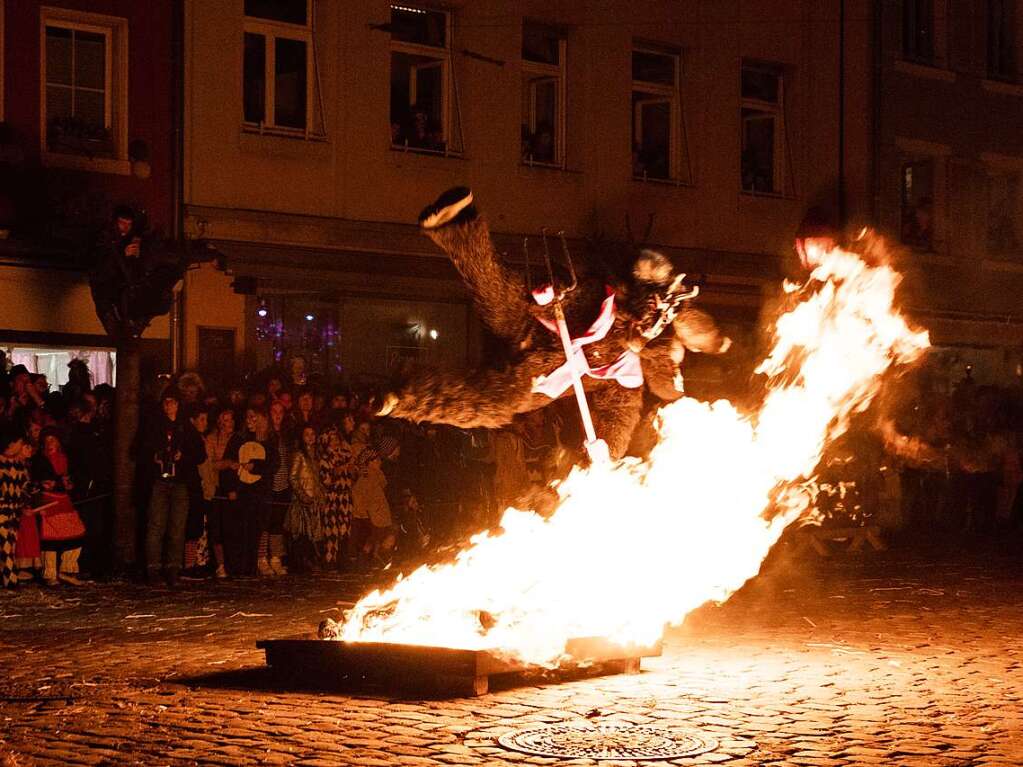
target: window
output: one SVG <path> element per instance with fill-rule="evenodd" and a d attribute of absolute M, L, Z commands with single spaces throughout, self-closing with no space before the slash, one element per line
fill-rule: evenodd
<path fill-rule="evenodd" d="M 565 60 L 566 40 L 559 30 L 528 22 L 523 25 L 522 56 L 522 159 L 524 163 L 564 167 L 565 114 Z"/>
<path fill-rule="evenodd" d="M 245 0 L 243 60 L 243 120 L 246 125 L 289 134 L 322 132 L 322 126 L 313 124 L 310 113 L 315 93 L 314 49 L 311 0 Z"/>
<path fill-rule="evenodd" d="M 781 69 L 778 65 L 744 62 L 741 75 L 741 187 L 746 193 L 782 195 L 786 188 L 786 133 L 784 117 L 784 80 Z"/>
<path fill-rule="evenodd" d="M 125 19 L 44 7 L 41 11 L 41 146 L 45 163 L 121 173 L 131 172 L 127 159 L 127 23 Z"/>
<path fill-rule="evenodd" d="M 1014 44 L 1016 27 L 1015 16 L 1015 0 L 987 0 L 987 74 L 992 79 L 1014 82 L 1016 75 L 1015 48 Z"/>
<path fill-rule="evenodd" d="M 637 48 L 632 51 L 632 154 L 633 174 L 634 178 L 668 180 L 691 183 L 692 177 L 680 92 L 681 72 L 681 55 L 677 52 L 668 52 L 652 48 Z"/>
<path fill-rule="evenodd" d="M 989 175 L 987 181 L 987 252 L 994 254 L 1018 254 L 1020 250 L 1019 227 L 1020 215 L 1023 210 L 1023 188 L 1020 171 Z"/>
<path fill-rule="evenodd" d="M 934 48 L 935 27 L 934 12 L 934 0 L 903 0 L 903 7 L 902 46 L 904 59 L 927 64 L 933 63 L 935 53 Z"/>
<path fill-rule="evenodd" d="M 934 161 L 929 159 L 904 161 L 901 166 L 901 217 L 900 238 L 902 243 L 921 250 L 932 250 L 934 242 L 933 224 L 934 220 Z"/>
<path fill-rule="evenodd" d="M 408 6 L 391 5 L 390 131 L 392 146 L 421 151 L 448 153 L 453 147 L 449 102 L 452 82 L 450 49 L 451 43 L 450 16 L 444 12 Z"/>

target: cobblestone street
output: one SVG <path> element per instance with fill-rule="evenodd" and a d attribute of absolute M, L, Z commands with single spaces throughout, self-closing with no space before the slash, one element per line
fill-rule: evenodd
<path fill-rule="evenodd" d="M 173 592 L 124 582 L 53 590 L 27 589 L 0 602 L 3 653 L 0 662 L 0 764 L 258 764 L 349 765 L 646 764 L 642 762 L 559 761 L 505 750 L 496 739 L 508 731 L 549 723 L 614 723 L 697 729 L 718 741 L 718 748 L 702 755 L 649 764 L 804 765 L 1020 765 L 1023 759 L 1023 569 L 1001 556 L 937 567 L 934 563 L 889 560 L 781 566 L 750 584 L 722 608 L 704 608 L 667 636 L 663 657 L 644 660 L 642 674 L 580 678 L 553 685 L 536 680 L 504 685 L 482 698 L 423 700 L 370 691 L 286 691 L 267 669 L 254 641 L 306 632 L 360 592 L 362 582 L 341 577 L 185 583 Z"/>

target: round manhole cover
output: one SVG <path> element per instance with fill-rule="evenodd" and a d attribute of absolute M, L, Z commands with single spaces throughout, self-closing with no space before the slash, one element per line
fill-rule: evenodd
<path fill-rule="evenodd" d="M 623 724 L 602 724 L 590 726 L 555 725 L 538 727 L 507 733 L 498 739 L 499 744 L 507 749 L 539 756 L 550 757 L 587 758 L 597 760 L 637 759 L 652 760 L 686 757 L 711 751 L 717 747 L 717 741 L 693 730 L 681 729 L 662 730 L 654 727 Z"/>

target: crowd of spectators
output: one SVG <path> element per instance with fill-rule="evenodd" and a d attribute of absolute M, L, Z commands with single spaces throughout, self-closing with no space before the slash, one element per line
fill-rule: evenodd
<path fill-rule="evenodd" d="M 293 572 L 364 571 L 428 554 L 437 543 L 497 524 L 501 510 L 524 501 L 543 504 L 541 488 L 580 459 L 570 446 L 581 441 L 570 432 L 576 419 L 557 405 L 520 417 L 506 429 L 466 431 L 378 418 L 374 393 L 316 386 L 309 379 L 301 355 L 283 367 L 265 370 L 219 391 L 207 388 L 200 374 L 191 371 L 160 381 L 156 396 L 144 401 L 133 451 L 135 462 L 134 503 L 140 563 L 147 581 L 175 583 L 181 578 L 274 577 Z M 975 385 L 969 373 L 946 393 L 926 382 L 897 392 L 829 449 L 819 470 L 821 511 L 839 524 L 876 522 L 887 511 L 899 518 L 892 527 L 933 537 L 990 536 L 1023 524 L 1020 459 L 1023 401 L 1010 390 Z M 114 389 L 106 385 L 92 386 L 85 362 L 71 360 L 68 383 L 52 392 L 47 378 L 0 358 L 0 569 L 5 590 L 27 581 L 72 585 L 113 573 Z"/>
<path fill-rule="evenodd" d="M 303 357 L 295 356 L 283 369 L 270 369 L 214 392 L 195 371 L 160 381 L 157 397 L 144 401 L 133 451 L 135 462 L 134 500 L 140 557 L 146 581 L 175 584 L 182 578 L 272 577 L 294 572 L 365 570 L 387 566 L 394 559 L 420 556 L 430 544 L 494 523 L 498 512 L 549 476 L 559 451 L 554 419 L 539 413 L 497 433 L 418 426 L 373 416 L 378 408 L 373 393 L 317 387 L 309 382 Z M 4 588 L 41 578 L 46 585 L 79 585 L 85 577 L 102 577 L 112 572 L 113 490 L 113 388 L 90 385 L 86 365 L 74 359 L 68 384 L 52 393 L 45 378 L 16 365 L 0 377 L 0 529 Z"/>

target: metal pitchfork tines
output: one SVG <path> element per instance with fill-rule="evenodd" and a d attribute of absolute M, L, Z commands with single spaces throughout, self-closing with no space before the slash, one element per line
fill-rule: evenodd
<path fill-rule="evenodd" d="M 564 256 L 568 267 L 571 280 L 570 284 L 562 290 L 556 290 L 552 262 L 547 239 L 547 228 L 542 228 L 541 233 L 544 257 L 553 294 L 553 304 L 557 329 L 572 375 L 572 385 L 580 412 L 586 438 L 585 446 L 593 463 L 608 463 L 610 459 L 607 444 L 597 438 L 591 414 L 581 380 L 584 371 L 580 370 L 567 325 L 563 304 L 563 298 L 578 287 L 578 282 L 564 232 L 559 232 L 563 247 Z M 524 241 L 524 248 L 528 262 L 528 251 Z"/>

